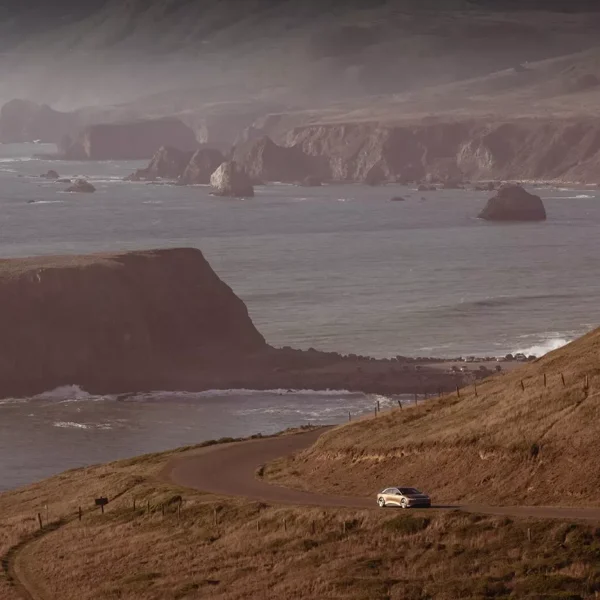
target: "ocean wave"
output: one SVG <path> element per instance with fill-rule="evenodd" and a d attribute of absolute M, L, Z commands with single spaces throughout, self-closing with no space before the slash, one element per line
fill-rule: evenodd
<path fill-rule="evenodd" d="M 462 316 L 466 317 L 484 310 L 514 307 L 548 301 L 557 300 L 569 300 L 577 295 L 570 293 L 557 293 L 552 294 L 515 295 L 511 296 L 507 295 L 495 296 L 472 300 L 467 300 L 463 299 L 459 302 L 448 305 L 439 305 L 429 308 L 423 309 L 424 313 L 442 318 L 446 318 L 454 316 L 460 317 Z"/>
<path fill-rule="evenodd" d="M 34 200 L 32 201 L 28 201 L 29 204 L 50 204 L 63 203 L 66 201 L 62 200 Z"/>
<path fill-rule="evenodd" d="M 521 353 L 527 356 L 533 355 L 539 357 L 558 349 L 573 341 L 564 337 L 554 337 L 545 340 L 533 345 L 516 349 L 512 354 Z"/>
<path fill-rule="evenodd" d="M 38 160 L 32 157 L 11 157 L 9 158 L 0 158 L 0 163 L 8 163 L 23 162 L 27 162 L 35 160 Z"/>
<path fill-rule="evenodd" d="M 562 199 L 591 199 L 596 197 L 595 195 L 585 194 L 576 194 L 578 195 L 570 196 L 554 196 L 542 198 L 545 200 Z"/>
<path fill-rule="evenodd" d="M 73 429 L 80 429 L 87 430 L 91 429 L 102 430 L 108 430 L 113 429 L 111 425 L 106 423 L 94 424 L 84 423 L 80 423 L 68 421 L 53 421 L 53 426 L 58 428 Z"/>

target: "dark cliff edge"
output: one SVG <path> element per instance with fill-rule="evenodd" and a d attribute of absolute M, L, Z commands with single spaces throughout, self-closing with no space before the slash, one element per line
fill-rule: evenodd
<path fill-rule="evenodd" d="M 322 352 L 271 348 L 253 325 L 245 305 L 214 272 L 199 250 L 188 248 L 77 256 L 58 256 L 0 260 L 0 326 L 4 336 L 0 350 L 0 397 L 24 397 L 66 385 L 76 384 L 93 393 L 123 393 L 166 389 L 197 391 L 209 389 L 249 388 L 346 389 L 380 393 L 429 392 L 451 389 L 460 382 L 460 377 L 425 367 L 420 369 L 398 360 L 380 360 Z"/>

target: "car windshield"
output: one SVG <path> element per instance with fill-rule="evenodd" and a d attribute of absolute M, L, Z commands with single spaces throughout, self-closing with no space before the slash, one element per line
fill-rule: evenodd
<path fill-rule="evenodd" d="M 401 494 L 420 494 L 421 492 L 415 488 L 408 488 L 404 487 L 402 488 L 398 488 Z"/>

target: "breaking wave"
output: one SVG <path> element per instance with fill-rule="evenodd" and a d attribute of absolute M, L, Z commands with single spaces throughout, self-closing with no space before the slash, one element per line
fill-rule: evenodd
<path fill-rule="evenodd" d="M 537 344 L 527 347 L 517 349 L 514 353 L 521 353 L 528 356 L 533 355 L 539 357 L 558 349 L 568 344 L 572 340 L 562 337 L 558 337 L 554 338 L 550 338 Z"/>

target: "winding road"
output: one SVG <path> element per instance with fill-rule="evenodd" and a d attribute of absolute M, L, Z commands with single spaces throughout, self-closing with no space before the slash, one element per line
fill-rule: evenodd
<path fill-rule="evenodd" d="M 302 433 L 209 446 L 169 461 L 162 475 L 177 485 L 220 495 L 244 497 L 253 500 L 286 505 L 353 508 L 359 509 L 376 508 L 375 491 L 370 498 L 322 494 L 298 490 L 268 483 L 255 476 L 259 467 L 278 458 L 301 451 L 311 446 L 323 432 L 322 428 Z M 450 506 L 433 506 L 439 510 L 460 510 L 464 512 L 515 517 L 600 521 L 600 508 L 574 508 L 527 506 L 454 505 Z"/>

